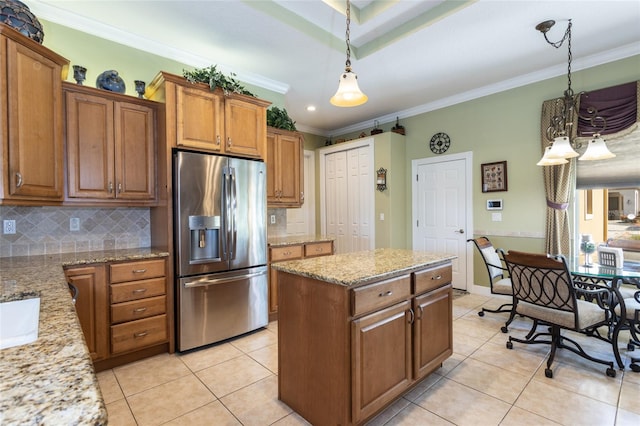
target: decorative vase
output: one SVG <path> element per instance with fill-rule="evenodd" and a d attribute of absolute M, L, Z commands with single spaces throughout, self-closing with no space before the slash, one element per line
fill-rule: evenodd
<path fill-rule="evenodd" d="M 585 258 L 585 262 L 583 266 L 587 267 L 591 267 L 591 261 L 590 257 L 592 253 L 596 251 L 596 246 L 592 238 L 592 235 L 588 234 L 581 234 L 580 250 L 584 253 Z"/>
<path fill-rule="evenodd" d="M 0 22 L 6 24 L 15 29 L 24 35 L 41 44 L 42 44 L 44 37 L 43 27 L 35 15 L 30 11 L 29 7 L 20 1 L 16 0 L 0 0 Z"/>
<path fill-rule="evenodd" d="M 135 91 L 138 93 L 138 97 L 142 99 L 143 98 L 144 98 L 145 89 L 146 85 L 144 81 L 138 80 L 134 80 L 135 87 Z"/>
<path fill-rule="evenodd" d="M 86 78 L 86 73 L 87 69 L 86 68 L 79 65 L 73 65 L 73 68 L 74 72 L 73 77 L 76 81 L 78 85 L 83 85 L 83 82 Z"/>
<path fill-rule="evenodd" d="M 97 77 L 96 82 L 96 87 L 100 89 L 106 90 L 119 93 L 125 93 L 126 89 L 125 83 L 116 70 L 107 70 L 102 73 Z"/>

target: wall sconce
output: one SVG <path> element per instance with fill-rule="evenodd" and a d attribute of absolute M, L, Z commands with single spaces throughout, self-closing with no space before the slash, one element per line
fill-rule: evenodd
<path fill-rule="evenodd" d="M 381 167 L 381 168 L 377 170 L 377 177 L 376 182 L 377 186 L 377 190 L 382 192 L 387 189 L 386 180 L 386 178 L 387 170 Z"/>

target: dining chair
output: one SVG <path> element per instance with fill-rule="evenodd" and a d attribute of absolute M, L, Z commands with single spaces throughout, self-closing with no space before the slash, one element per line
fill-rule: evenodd
<path fill-rule="evenodd" d="M 624 259 L 623 250 L 620 248 L 612 247 L 608 247 L 605 245 L 601 245 L 597 247 L 598 257 L 598 262 L 600 265 L 615 268 L 622 268 L 624 263 Z"/>
<path fill-rule="evenodd" d="M 586 284 L 576 285 L 567 265 L 566 260 L 562 255 L 554 256 L 543 254 L 510 251 L 502 254 L 510 274 L 513 286 L 513 300 L 515 312 L 533 320 L 533 326 L 524 338 L 509 337 L 505 347 L 513 350 L 513 342 L 528 344 L 547 344 L 551 346 L 544 375 L 549 378 L 553 377 L 551 366 L 558 349 L 566 349 L 588 360 L 601 364 L 607 365 L 606 375 L 610 377 L 616 376 L 613 362 L 591 356 L 574 340 L 562 334 L 562 330 L 571 330 L 611 343 L 610 338 L 600 335 L 598 328 L 604 326 L 607 330 L 611 329 L 615 319 L 615 305 L 617 301 L 615 290 L 609 287 L 595 284 Z M 541 332 L 537 330 L 538 326 L 543 326 L 545 331 Z"/>
<path fill-rule="evenodd" d="M 631 297 L 625 297 L 620 305 L 616 306 L 615 311 L 618 316 L 621 326 L 615 329 L 613 339 L 616 343 L 621 329 L 629 329 L 630 338 L 627 347 L 627 351 L 633 351 L 636 346 L 640 348 L 640 281 L 638 281 L 636 290 Z M 631 357 L 630 369 L 635 372 L 640 372 L 640 358 Z"/>
<path fill-rule="evenodd" d="M 478 250 L 485 265 L 488 274 L 490 286 L 491 294 L 504 295 L 512 297 L 513 293 L 511 280 L 507 275 L 507 270 L 500 258 L 498 252 L 487 237 L 483 236 L 473 239 L 468 239 L 467 242 L 473 242 Z M 513 303 L 504 303 L 496 309 L 489 309 L 484 307 L 477 313 L 480 317 L 484 316 L 485 312 L 496 313 L 510 312 L 510 317 L 501 329 L 502 333 L 507 333 L 509 324 L 513 321 L 515 314 L 513 310 Z"/>

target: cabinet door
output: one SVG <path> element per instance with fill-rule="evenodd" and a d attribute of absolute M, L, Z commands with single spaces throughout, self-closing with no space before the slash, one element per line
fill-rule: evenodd
<path fill-rule="evenodd" d="M 225 101 L 225 152 L 245 156 L 260 158 L 264 158 L 266 153 L 266 108 L 242 100 L 227 98 Z"/>
<path fill-rule="evenodd" d="M 66 124 L 67 158 L 68 196 L 72 198 L 113 198 L 115 194 L 114 165 L 113 102 L 104 98 L 82 93 L 66 92 Z"/>
<path fill-rule="evenodd" d="M 277 205 L 278 199 L 278 193 L 277 182 L 279 178 L 278 172 L 280 168 L 279 161 L 277 143 L 278 135 L 268 131 L 266 138 L 267 148 L 266 166 L 267 176 L 267 202 L 269 207 L 275 206 L 280 207 Z"/>
<path fill-rule="evenodd" d="M 196 88 L 185 87 L 176 85 L 176 141 L 177 145 L 211 151 L 221 151 L 224 137 L 223 99 L 215 93 Z"/>
<path fill-rule="evenodd" d="M 149 200 L 155 198 L 155 109 L 146 106 L 123 102 L 115 102 L 115 155 L 116 197 L 120 199 L 136 199 Z"/>
<path fill-rule="evenodd" d="M 7 116 L 8 130 L 8 171 L 4 172 L 9 184 L 5 186 L 5 198 L 62 200 L 63 196 L 62 89 L 61 73 L 62 67 L 54 62 L 7 38 L 7 82 L 6 86 L 8 102 Z"/>
<path fill-rule="evenodd" d="M 85 341 L 93 361 L 105 359 L 108 355 L 108 337 L 109 329 L 107 303 L 107 286 L 104 266 L 83 267 L 67 269 L 65 273 L 68 282 L 74 285 L 78 290 L 78 294 L 75 307 L 85 337 Z"/>
<path fill-rule="evenodd" d="M 420 379 L 439 367 L 442 362 L 451 355 L 453 351 L 452 328 L 452 287 L 451 284 L 414 298 L 414 310 L 416 318 L 414 326 L 414 375 L 416 380 Z"/>
<path fill-rule="evenodd" d="M 406 301 L 363 317 L 352 322 L 352 415 L 354 424 L 372 415 L 386 404 L 394 399 L 409 387 L 411 383 L 411 326 L 409 317 L 410 301 Z"/>
<path fill-rule="evenodd" d="M 300 135 L 295 133 L 283 133 L 268 131 L 267 136 L 267 146 L 268 188 L 267 197 L 268 205 L 274 207 L 300 207 L 303 202 L 303 196 L 301 188 L 304 188 L 302 139 Z"/>

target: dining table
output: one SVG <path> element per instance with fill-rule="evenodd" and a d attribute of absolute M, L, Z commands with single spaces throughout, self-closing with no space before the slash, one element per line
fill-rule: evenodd
<path fill-rule="evenodd" d="M 614 302 L 622 305 L 616 309 L 619 315 L 614 315 L 613 321 L 610 327 L 609 336 L 613 349 L 614 355 L 621 369 L 625 368 L 619 352 L 618 343 L 616 337 L 620 330 L 627 326 L 625 318 L 624 300 L 627 294 L 632 294 L 640 290 L 640 262 L 636 261 L 623 261 L 623 268 L 618 268 L 602 265 L 595 263 L 586 264 L 577 257 L 568 259 L 567 265 L 571 274 L 577 283 L 604 285 L 617 289 L 618 300 Z M 633 340 L 627 345 L 628 349 L 634 346 L 640 346 L 640 341 Z"/>

